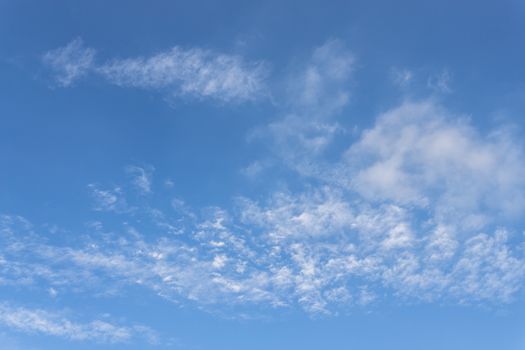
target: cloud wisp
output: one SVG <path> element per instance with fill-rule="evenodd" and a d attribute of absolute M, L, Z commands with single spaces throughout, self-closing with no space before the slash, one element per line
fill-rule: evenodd
<path fill-rule="evenodd" d="M 98 343 L 125 343 L 130 341 L 134 338 L 144 338 L 153 343 L 155 337 L 154 332 L 148 328 L 141 326 L 129 327 L 116 325 L 102 320 L 96 320 L 85 323 L 76 322 L 71 320 L 61 313 L 51 312 L 39 309 L 31 309 L 13 306 L 4 302 L 0 304 L 0 326 L 6 327 L 12 329 L 25 333 L 35 333 L 65 338 L 70 340 L 79 341 L 92 341 Z"/>
<path fill-rule="evenodd" d="M 104 230 L 104 222 L 89 226 L 86 239 L 75 246 L 58 246 L 47 243 L 25 219 L 5 216 L 2 221 L 2 285 L 8 286 L 22 283 L 46 290 L 51 288 L 59 293 L 99 293 L 128 285 L 146 288 L 169 300 L 193 304 L 206 309 L 224 312 L 257 305 L 262 311 L 266 308 L 300 308 L 311 314 L 333 314 L 346 309 L 395 299 L 416 301 L 476 304 L 495 304 L 511 302 L 523 286 L 525 271 L 524 241 L 514 230 L 488 225 L 482 228 L 456 226 L 420 215 L 417 207 L 389 201 L 376 203 L 347 192 L 343 187 L 328 185 L 321 188 L 295 192 L 276 192 L 263 202 L 239 197 L 233 211 L 210 207 L 200 214 L 178 200 L 172 201 L 172 208 L 168 212 L 129 200 L 135 208 L 133 214 L 124 211 L 118 215 L 129 215 L 124 226 L 116 230 Z M 147 227 L 147 236 L 138 227 Z"/>
<path fill-rule="evenodd" d="M 122 59 L 115 59 L 101 63 L 95 62 L 95 50 L 84 46 L 82 39 L 76 39 L 64 47 L 52 50 L 44 54 L 43 59 L 44 64 L 51 68 L 59 85 L 66 87 L 71 85 L 77 80 L 89 73 L 96 75 L 117 86 L 159 91 L 169 97 L 186 97 L 202 99 L 210 99 L 227 103 L 258 100 L 266 95 L 265 81 L 268 72 L 267 65 L 262 62 L 250 62 L 237 55 L 224 54 L 201 48 L 184 48 L 176 46 L 169 50 L 146 57 L 141 57 Z"/>
<path fill-rule="evenodd" d="M 65 46 L 49 51 L 43 55 L 43 61 L 53 72 L 55 76 L 55 79 L 60 86 L 65 87 L 71 86 L 73 83 L 87 74 L 92 70 L 94 63 L 96 51 L 91 48 L 85 47 L 82 38 L 77 38 Z"/>
<path fill-rule="evenodd" d="M 134 165 L 126 167 L 126 172 L 131 178 L 132 183 L 136 189 L 140 193 L 144 195 L 150 194 L 152 190 L 152 175 L 154 168 L 150 166 L 143 167 Z"/>

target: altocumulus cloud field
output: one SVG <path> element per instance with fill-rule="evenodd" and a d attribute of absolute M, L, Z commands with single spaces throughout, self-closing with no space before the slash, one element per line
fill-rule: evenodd
<path fill-rule="evenodd" d="M 497 3 L 410 2 L 315 2 L 292 3 L 196 2 L 4 2 L 0 3 L 0 70 L 3 74 L 0 115 L 0 349 L 522 349 L 525 345 L 525 219 L 524 69 L 525 7 L 516 0 Z"/>

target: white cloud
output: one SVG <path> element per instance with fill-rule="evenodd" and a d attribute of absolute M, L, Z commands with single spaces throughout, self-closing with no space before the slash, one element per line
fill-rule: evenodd
<path fill-rule="evenodd" d="M 62 295 L 74 292 L 99 293 L 128 285 L 138 285 L 149 289 L 169 300 L 194 303 L 209 310 L 219 310 L 252 305 L 270 305 L 275 308 L 299 306 L 309 313 L 326 313 L 339 312 L 347 307 L 381 301 L 381 295 L 402 295 L 416 300 L 496 303 L 510 302 L 523 285 L 525 274 L 525 258 L 522 251 L 513 248 L 504 233 L 485 234 L 473 231 L 457 235 L 454 229 L 420 219 L 411 209 L 391 204 L 371 205 L 357 198 L 353 200 L 327 187 L 298 194 L 278 193 L 266 202 L 258 203 L 241 198 L 235 214 L 217 208 L 208 210 L 203 216 L 192 213 L 189 208 L 177 215 L 187 216 L 191 225 L 174 223 L 175 228 L 184 227 L 185 236 L 180 238 L 167 229 L 151 230 L 144 237 L 137 229 L 129 227 L 130 215 L 125 234 L 104 233 L 99 239 L 96 232 L 78 247 L 61 247 L 48 244 L 29 230 L 20 230 L 12 245 L 2 244 L 0 269 L 5 283 L 37 285 L 47 292 L 51 287 Z M 132 214 L 142 227 L 155 221 L 143 208 Z M 11 232 L 17 229 L 13 220 L 6 220 L 2 230 Z"/>
<path fill-rule="evenodd" d="M 49 51 L 43 55 L 43 62 L 52 69 L 55 74 L 55 78 L 59 85 L 66 87 L 72 85 L 75 81 L 88 73 L 93 68 L 95 55 L 95 50 L 90 48 L 85 47 L 81 38 L 77 38 L 64 47 Z"/>
<path fill-rule="evenodd" d="M 164 93 L 171 97 L 183 96 L 197 98 L 209 98 L 223 102 L 240 102 L 256 100 L 267 95 L 265 84 L 268 70 L 267 65 L 262 62 L 245 60 L 242 56 L 221 53 L 199 48 L 184 48 L 176 46 L 169 50 L 147 57 L 141 57 L 122 59 L 114 59 L 100 64 L 95 62 L 95 49 L 85 47 L 81 38 L 77 38 L 65 46 L 45 53 L 43 57 L 44 64 L 51 68 L 58 83 L 62 86 L 67 87 L 80 78 L 89 73 L 97 75 L 118 86 L 154 90 Z"/>
<path fill-rule="evenodd" d="M 431 89 L 437 92 L 444 93 L 448 93 L 452 92 L 451 84 L 452 80 L 452 75 L 447 69 L 443 69 L 440 73 L 430 76 L 427 81 L 427 86 Z"/>
<path fill-rule="evenodd" d="M 228 259 L 225 255 L 218 255 L 214 257 L 212 262 L 212 266 L 217 269 L 220 269 L 224 267 Z"/>
<path fill-rule="evenodd" d="M 154 168 L 150 166 L 145 167 L 133 166 L 126 167 L 126 172 L 131 176 L 132 180 L 132 184 L 138 189 L 141 194 L 147 194 L 151 193 L 152 179 L 152 175 Z"/>
<path fill-rule="evenodd" d="M 177 96 L 207 97 L 226 102 L 252 100 L 260 98 L 264 93 L 264 82 L 266 75 L 265 65 L 259 62 L 248 62 L 239 56 L 216 53 L 212 51 L 195 48 L 191 49 L 184 49 L 180 47 L 175 47 L 168 51 L 145 58 L 134 58 L 112 61 L 102 65 L 97 68 L 98 73 L 113 83 L 125 87 L 132 87 L 165 91 Z"/>
<path fill-rule="evenodd" d="M 280 240 L 292 237 L 325 236 L 344 232 L 349 229 L 354 221 L 354 214 L 348 203 L 337 192 L 325 191 L 319 191 L 313 194 L 304 194 L 297 196 L 285 193 L 276 193 L 264 207 L 246 198 L 240 199 L 239 203 L 242 208 L 241 219 L 244 223 L 267 229 L 272 239 Z"/>
<path fill-rule="evenodd" d="M 111 189 L 103 190 L 105 189 L 100 189 L 98 185 L 94 184 L 89 184 L 88 187 L 91 196 L 94 201 L 94 210 L 99 211 L 125 212 L 130 210 L 128 205 L 124 196 L 123 190 L 118 186 Z"/>
<path fill-rule="evenodd" d="M 15 330 L 27 333 L 35 333 L 66 338 L 72 340 L 82 341 L 86 340 L 104 343 L 117 343 L 126 342 L 136 337 L 142 337 L 141 333 L 148 332 L 147 337 L 154 333 L 149 329 L 141 326 L 136 328 L 130 327 L 118 326 L 102 320 L 97 320 L 86 323 L 81 323 L 72 321 L 60 313 L 55 313 L 39 309 L 30 309 L 22 307 L 15 307 L 5 303 L 0 303 L 0 325 Z"/>

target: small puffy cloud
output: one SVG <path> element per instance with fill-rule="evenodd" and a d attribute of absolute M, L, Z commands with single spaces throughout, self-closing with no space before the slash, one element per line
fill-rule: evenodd
<path fill-rule="evenodd" d="M 499 230 L 492 235 L 480 234 L 473 236 L 466 242 L 463 254 L 455 266 L 452 275 L 456 284 L 451 286 L 451 291 L 459 296 L 466 303 L 471 303 L 476 300 L 481 300 L 497 298 L 507 302 L 512 300 L 514 295 L 523 285 L 523 279 L 525 275 L 525 262 L 513 255 L 508 243 L 509 237 L 507 231 Z"/>
<path fill-rule="evenodd" d="M 391 78 L 393 83 L 398 86 L 402 88 L 404 88 L 410 85 L 414 78 L 414 75 L 412 71 L 408 69 L 402 69 L 394 68 L 391 72 Z"/>
<path fill-rule="evenodd" d="M 421 211 L 411 206 L 388 204 L 374 205 L 355 196 L 348 197 L 343 190 L 327 186 L 322 190 L 312 190 L 296 193 L 276 193 L 263 203 L 240 198 L 234 212 L 218 208 L 211 208 L 201 216 L 190 212 L 191 220 L 182 222 L 175 220 L 170 224 L 176 229 L 186 228 L 187 236 L 174 235 L 172 229 L 158 224 L 159 217 L 171 218 L 157 208 L 143 207 L 126 217 L 124 234 L 98 236 L 97 232 L 91 232 L 87 243 L 75 247 L 54 245 L 33 232 L 20 230 L 14 220 L 5 220 L 3 231 L 18 231 L 16 236 L 4 236 L 0 242 L 0 285 L 29 285 L 47 292 L 51 287 L 64 296 L 71 292 L 92 294 L 134 285 L 150 290 L 171 301 L 192 303 L 209 310 L 228 310 L 233 308 L 269 305 L 275 308 L 298 306 L 310 314 L 341 312 L 344 308 L 382 301 L 384 295 L 402 296 L 411 300 L 492 303 L 510 302 L 523 287 L 525 275 L 525 255 L 509 239 L 509 234 L 502 230 L 484 234 L 477 231 L 464 231 L 458 234 L 456 229 L 421 217 Z M 147 237 L 131 226 L 133 222 L 148 231 Z"/>
<path fill-rule="evenodd" d="M 452 75 L 447 69 L 443 69 L 442 71 L 437 74 L 432 75 L 428 78 L 427 82 L 427 86 L 431 89 L 437 92 L 442 93 L 448 93 L 452 92 L 451 84 L 452 80 Z"/>
<path fill-rule="evenodd" d="M 245 176 L 249 178 L 254 178 L 258 176 L 262 173 L 263 173 L 266 168 L 270 166 L 269 165 L 262 161 L 254 161 L 246 166 L 246 167 L 242 168 L 240 172 Z"/>
<path fill-rule="evenodd" d="M 224 267 L 228 259 L 225 255 L 218 255 L 216 256 L 215 256 L 212 262 L 212 266 L 217 269 L 220 269 Z"/>
<path fill-rule="evenodd" d="M 81 38 L 77 38 L 65 46 L 49 51 L 43 55 L 43 62 L 52 70 L 55 75 L 55 79 L 60 86 L 67 87 L 73 84 L 78 79 L 85 75 L 93 68 L 95 55 L 95 50 L 91 48 L 85 47 Z"/>

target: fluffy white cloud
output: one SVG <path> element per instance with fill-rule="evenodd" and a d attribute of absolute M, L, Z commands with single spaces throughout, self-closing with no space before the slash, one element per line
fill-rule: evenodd
<path fill-rule="evenodd" d="M 523 285 L 525 274 L 525 253 L 513 245 L 506 231 L 463 231 L 424 219 L 410 207 L 388 203 L 374 205 L 356 197 L 350 198 L 341 190 L 325 187 L 296 194 L 290 192 L 277 194 L 262 203 L 240 198 L 234 213 L 211 207 L 202 215 L 195 214 L 186 205 L 184 210 L 172 215 L 172 227 L 158 226 L 158 217 L 168 217 L 162 210 L 145 207 L 139 208 L 128 217 L 122 231 L 107 232 L 95 225 L 88 238 L 80 241 L 76 247 L 50 245 L 16 218 L 5 219 L 0 232 L 5 232 L 2 243 L 0 268 L 3 285 L 26 284 L 41 288 L 46 292 L 51 288 L 61 294 L 74 292 L 103 293 L 128 285 L 138 285 L 151 290 L 168 300 L 192 302 L 209 310 L 224 310 L 253 305 L 280 307 L 298 306 L 311 313 L 327 313 L 338 312 L 352 306 L 382 301 L 381 295 L 401 296 L 415 300 L 472 303 L 491 303 L 510 302 Z M 142 227 L 149 227 L 147 236 L 130 224 L 135 221 Z"/>
<path fill-rule="evenodd" d="M 129 166 L 125 169 L 129 176 L 131 176 L 133 184 L 140 193 L 145 194 L 149 194 L 152 190 L 151 191 L 152 181 L 152 175 L 154 168 L 150 166 L 143 167 L 135 166 Z"/>
<path fill-rule="evenodd" d="M 241 208 L 241 219 L 244 223 L 267 229 L 270 239 L 278 241 L 291 237 L 304 239 L 311 236 L 319 238 L 335 234 L 340 234 L 351 229 L 355 221 L 354 212 L 347 201 L 341 198 L 340 194 L 327 190 L 307 194 L 293 195 L 289 193 L 275 193 L 267 204 L 263 206 L 246 198 L 239 199 L 239 204 Z"/>
<path fill-rule="evenodd" d="M 429 211 L 436 219 L 446 224 L 459 223 L 465 228 L 477 229 L 499 218 L 515 218 L 525 208 L 525 166 L 523 149 L 519 142 L 507 130 L 497 130 L 486 136 L 480 135 L 464 117 L 456 117 L 432 101 L 408 102 L 381 115 L 371 129 L 364 131 L 361 138 L 349 148 L 343 158 L 333 179 L 348 188 L 356 191 L 365 198 L 372 201 L 391 201 L 404 205 L 415 205 Z"/>
<path fill-rule="evenodd" d="M 327 116 L 331 115 L 346 104 L 349 98 L 349 90 L 347 85 L 354 69 L 355 59 L 353 55 L 340 40 L 329 40 L 314 50 L 310 58 L 298 72 L 292 75 L 288 81 L 288 91 L 289 97 L 287 102 L 295 109 L 308 114 L 310 117 L 314 115 L 318 117 Z"/>
<path fill-rule="evenodd" d="M 301 172 L 309 172 L 309 167 L 315 167 L 317 160 L 315 156 L 321 155 L 338 135 L 342 135 L 347 132 L 334 118 L 348 103 L 350 96 L 350 84 L 355 64 L 355 57 L 340 40 L 330 40 L 315 49 L 304 64 L 299 64 L 295 71 L 287 77 L 287 88 L 285 95 L 283 115 L 268 125 L 253 132 L 250 139 L 254 140 L 263 139 L 265 144 L 270 147 L 275 154 L 284 159 L 287 165 Z"/>

